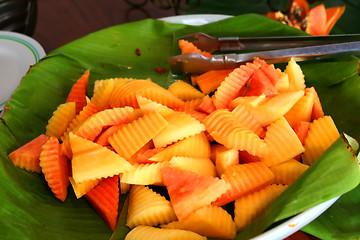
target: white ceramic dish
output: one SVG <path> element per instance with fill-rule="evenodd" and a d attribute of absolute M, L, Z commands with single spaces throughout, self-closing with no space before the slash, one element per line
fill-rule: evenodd
<path fill-rule="evenodd" d="M 41 58 L 45 56 L 45 52 L 41 45 L 31 37 L 18 33 L 6 31 L 0 31 L 0 113 L 16 88 L 18 87 L 22 78 L 26 73 L 30 69 L 28 68 L 38 62 Z"/>
<path fill-rule="evenodd" d="M 337 197 L 318 205 L 299 214 L 286 221 L 271 229 L 251 239 L 254 240 L 277 240 L 283 239 L 289 236 L 302 228 L 308 224 L 319 216 L 325 211 L 333 204 L 334 204 L 339 197 Z M 204 15 L 201 14 L 197 15 L 186 15 L 176 16 L 163 18 L 159 19 L 172 23 L 178 23 L 192 25 L 196 26 L 218 21 L 231 17 L 233 16 L 228 15 L 216 15 L 210 14 Z"/>

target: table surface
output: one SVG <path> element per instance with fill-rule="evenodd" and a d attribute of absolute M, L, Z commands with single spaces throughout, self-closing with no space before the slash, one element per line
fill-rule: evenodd
<path fill-rule="evenodd" d="M 137 8 L 133 7 L 124 0 L 60 0 L 37 0 L 37 21 L 34 33 L 32 37 L 39 42 L 47 53 L 65 44 L 82 37 L 88 34 L 107 27 L 148 18 L 158 18 L 170 16 L 174 16 L 176 12 L 172 9 L 166 10 L 155 7 L 150 1 L 131 0 L 130 2 L 138 3 L 141 2 L 147 2 L 144 6 Z"/>

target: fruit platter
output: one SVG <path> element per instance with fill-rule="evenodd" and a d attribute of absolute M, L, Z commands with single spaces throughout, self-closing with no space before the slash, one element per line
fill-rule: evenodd
<path fill-rule="evenodd" d="M 220 37 L 233 36 L 253 37 L 268 36 L 299 36 L 307 33 L 260 15 L 248 14 L 224 19 L 216 22 L 195 26 L 150 19 L 110 27 L 88 35 L 52 51 L 30 69 L 6 106 L 0 125 L 0 204 L 0 231 L 3 239 L 247 239 L 254 238 L 301 213 L 330 200 L 339 198 L 326 213 L 304 228 L 306 232 L 325 239 L 342 239 L 360 236 L 357 211 L 352 210 L 350 200 L 360 204 L 359 184 L 360 170 L 357 158 L 360 137 L 359 90 L 359 58 L 354 56 L 303 62 L 291 61 L 274 65 L 257 58 L 252 62 L 235 69 L 219 70 L 198 75 L 175 75 L 169 69 L 168 58 L 188 51 L 200 51 L 189 42 L 179 41 L 180 37 L 197 31 Z"/>

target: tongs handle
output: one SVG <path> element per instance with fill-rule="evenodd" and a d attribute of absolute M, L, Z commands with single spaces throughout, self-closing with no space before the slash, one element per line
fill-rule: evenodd
<path fill-rule="evenodd" d="M 217 38 L 219 44 L 218 47 L 220 51 L 230 51 L 253 50 L 269 50 L 285 48 L 304 47 L 306 46 L 321 45 L 339 43 L 345 42 L 360 41 L 360 34 L 344 34 L 342 35 L 337 35 L 315 36 L 302 36 L 270 37 L 241 38 L 237 37 L 223 37 Z"/>
<path fill-rule="evenodd" d="M 216 55 L 210 58 L 208 58 L 196 53 L 191 53 L 170 57 L 168 61 L 172 72 L 175 74 L 200 74 L 211 70 L 232 69 L 237 67 L 242 64 L 252 61 L 255 57 L 259 57 L 269 63 L 280 63 L 289 61 L 292 57 L 297 61 L 320 59 L 328 57 L 336 57 L 342 55 L 348 55 L 360 51 L 360 41 L 356 41 L 354 42 L 350 42 L 330 44 L 313 46 L 294 48 L 257 52 L 237 54 L 230 54 Z"/>

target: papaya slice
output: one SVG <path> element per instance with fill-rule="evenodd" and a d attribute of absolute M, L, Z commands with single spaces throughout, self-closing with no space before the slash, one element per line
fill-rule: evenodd
<path fill-rule="evenodd" d="M 216 90 L 224 80 L 233 70 L 234 69 L 229 69 L 231 70 L 213 70 L 209 71 L 197 76 L 191 76 L 191 79 L 193 83 L 193 85 L 197 84 L 202 92 L 207 95 Z"/>
<path fill-rule="evenodd" d="M 126 159 L 128 159 L 132 156 L 142 147 L 147 143 L 154 137 L 163 129 L 168 125 L 168 121 L 167 121 L 161 116 L 159 112 L 154 111 L 146 115 L 132 122 L 125 125 L 115 133 L 111 136 L 110 136 L 108 140 L 111 145 L 119 155 Z"/>
<path fill-rule="evenodd" d="M 210 57 L 214 56 L 212 54 L 205 51 L 203 51 L 196 47 L 193 43 L 183 39 L 180 39 L 178 43 L 180 49 L 183 55 L 184 54 L 192 52 L 195 52 L 200 54 L 206 57 Z"/>
<path fill-rule="evenodd" d="M 18 148 L 11 152 L 8 156 L 14 165 L 21 168 L 31 172 L 36 172 L 40 173 L 41 171 L 40 162 L 39 158 L 42 151 L 42 146 L 48 141 L 49 137 L 44 134 L 41 134 L 27 143 Z"/>
<path fill-rule="evenodd" d="M 150 189 L 149 186 L 135 185 L 131 187 L 129 195 L 129 203 L 126 224 L 129 228 L 133 228 L 137 226 L 143 225 L 150 226 L 155 226 L 159 224 L 165 224 L 176 220 L 177 218 L 173 209 L 170 202 L 164 197 Z"/>
<path fill-rule="evenodd" d="M 64 202 L 66 198 L 69 182 L 70 171 L 69 162 L 67 158 L 61 153 L 61 147 L 59 141 L 56 137 L 51 137 L 42 147 L 42 151 L 40 157 L 40 165 L 46 181 L 51 190 L 57 198 Z"/>
<path fill-rule="evenodd" d="M 264 164 L 260 162 L 255 162 L 251 163 L 248 163 L 236 165 L 227 168 L 221 177 L 226 183 L 230 188 L 211 204 L 218 206 L 222 206 L 235 200 L 242 196 L 249 193 L 254 192 L 269 185 L 273 183 L 275 177 L 271 170 Z"/>
<path fill-rule="evenodd" d="M 50 137 L 55 137 L 59 139 L 60 139 L 73 119 L 75 118 L 76 114 L 76 103 L 74 102 L 68 102 L 66 103 L 60 104 L 54 112 L 50 119 L 48 121 L 45 134 Z"/>
<path fill-rule="evenodd" d="M 181 221 L 175 221 L 165 225 L 160 226 L 166 229 L 181 229 L 191 231 L 199 234 L 205 236 L 214 238 L 227 239 L 234 239 L 236 235 L 236 226 L 231 216 L 227 211 L 220 207 L 211 205 L 207 205 L 197 210 L 192 213 L 187 217 Z"/>
<path fill-rule="evenodd" d="M 93 142 L 80 137 L 70 133 L 69 138 L 73 156 L 71 161 L 72 165 L 72 176 L 75 182 L 79 183 L 88 180 L 99 178 L 105 178 L 113 176 L 123 172 L 128 171 L 134 168 L 130 163 L 120 156 L 114 152 L 104 147 Z"/>
<path fill-rule="evenodd" d="M 114 175 L 116 176 L 106 178 L 101 181 L 97 186 L 88 192 L 85 196 L 90 205 L 95 209 L 112 231 L 114 231 L 117 223 L 118 215 L 119 191 L 119 179 L 118 175 Z"/>
<path fill-rule="evenodd" d="M 76 113 L 79 113 L 86 104 L 86 96 L 88 85 L 90 72 L 89 70 L 85 70 L 83 74 L 73 85 L 67 97 L 66 102 L 75 102 L 76 104 Z"/>
<path fill-rule="evenodd" d="M 229 189 L 229 186 L 224 181 L 217 178 L 207 176 L 203 176 L 193 172 L 171 167 L 165 167 L 161 171 L 164 182 L 169 194 L 171 203 L 180 222 L 181 221 L 194 211 L 202 207 L 210 204 Z"/>
<path fill-rule="evenodd" d="M 155 239 L 160 240 L 181 240 L 185 239 L 190 240 L 206 240 L 207 238 L 196 233 L 190 231 L 175 229 L 164 229 L 148 226 L 138 226 L 133 229 L 127 234 L 126 239 L 127 240 L 136 240 L 140 239 L 145 240 L 151 240 Z"/>
<path fill-rule="evenodd" d="M 190 84 L 182 80 L 177 80 L 179 81 L 175 81 L 172 85 L 171 83 L 170 87 L 167 89 L 181 99 L 185 101 L 196 99 L 202 99 L 205 95 Z"/>

